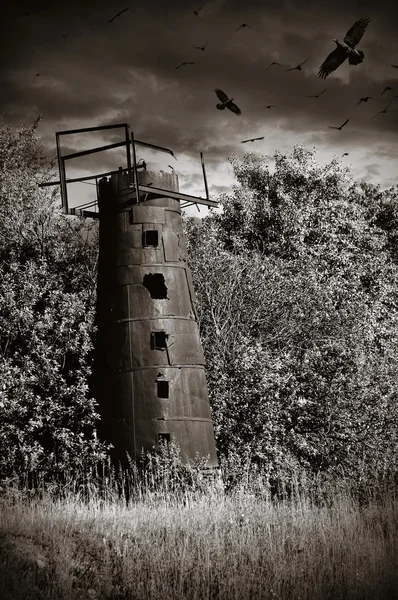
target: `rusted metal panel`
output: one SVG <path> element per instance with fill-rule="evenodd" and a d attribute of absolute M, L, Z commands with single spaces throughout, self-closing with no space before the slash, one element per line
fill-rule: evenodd
<path fill-rule="evenodd" d="M 204 358 L 196 322 L 191 320 L 185 320 L 161 318 L 157 319 L 148 319 L 140 321 L 131 321 L 131 334 L 134 340 L 134 354 L 132 364 L 133 368 L 160 365 L 166 366 L 169 365 L 189 365 L 193 364 L 204 365 Z M 151 334 L 154 332 L 165 332 L 167 337 L 165 349 L 151 348 Z"/>
<path fill-rule="evenodd" d="M 113 325 L 109 332 L 108 344 L 104 351 L 106 359 L 106 364 L 116 373 L 122 370 L 127 370 L 132 368 L 131 343 L 130 323 L 121 322 L 123 323 L 113 323 Z"/>
<path fill-rule="evenodd" d="M 180 210 L 175 210 L 165 209 L 165 228 L 166 228 L 177 233 L 182 232 L 182 227 L 181 214 Z"/>
<path fill-rule="evenodd" d="M 176 262 L 179 260 L 178 241 L 178 237 L 176 233 L 172 231 L 165 230 L 163 233 L 163 239 L 164 257 L 166 262 Z"/>
<path fill-rule="evenodd" d="M 198 302 L 194 288 L 193 283 L 191 271 L 188 268 L 185 272 L 190 297 L 192 308 L 193 311 L 196 319 L 198 318 Z"/>
<path fill-rule="evenodd" d="M 163 249 L 159 248 L 136 248 L 126 247 L 119 250 L 116 262 L 116 266 L 122 266 L 134 264 L 138 265 L 142 264 L 143 260 L 144 260 L 146 264 L 156 264 L 164 262 Z"/>
<path fill-rule="evenodd" d="M 181 368 L 177 367 L 159 367 L 157 368 L 142 369 L 134 372 L 134 399 L 146 397 L 146 404 L 136 401 L 135 412 L 136 417 L 144 419 L 146 414 L 154 417 L 161 416 L 167 419 L 175 419 L 179 417 L 211 419 L 210 407 L 208 403 L 203 402 L 203 390 L 206 390 L 206 381 L 204 368 L 192 367 Z M 169 385 L 169 398 L 159 398 L 157 394 L 157 385 L 158 381 L 166 381 Z M 189 396 L 189 402 L 185 401 Z"/>
<path fill-rule="evenodd" d="M 137 248 L 142 249 L 142 224 L 136 224 L 133 229 L 124 230 L 119 233 L 119 242 L 121 247 L 129 250 L 133 248 L 135 249 Z"/>
<path fill-rule="evenodd" d="M 161 224 L 165 223 L 165 210 L 163 207 L 153 206 L 147 206 L 143 203 L 141 204 L 137 204 L 132 207 L 132 218 L 134 223 L 150 223 L 154 224 L 157 223 Z"/>
<path fill-rule="evenodd" d="M 198 455 L 201 457 L 209 457 L 208 466 L 217 466 L 217 458 L 214 443 L 214 436 L 212 424 L 208 422 L 191 420 L 189 421 L 172 421 L 152 420 L 150 428 L 146 420 L 140 420 L 136 419 L 136 445 L 137 451 L 158 447 L 158 435 L 162 433 L 169 433 L 171 436 L 171 440 L 177 442 L 180 447 L 182 457 L 193 461 Z"/>
<path fill-rule="evenodd" d="M 168 349 L 170 364 L 190 364 L 205 365 L 205 359 L 201 345 L 199 335 L 196 329 L 196 321 L 195 323 L 195 330 L 191 332 L 182 331 L 174 335 L 173 343 L 170 342 Z"/>
<path fill-rule="evenodd" d="M 112 303 L 110 305 L 110 309 L 111 313 L 109 317 L 115 324 L 121 321 L 125 320 L 126 314 L 129 314 L 129 304 L 128 290 L 127 286 L 120 286 L 118 293 L 113 295 L 112 299 Z"/>
<path fill-rule="evenodd" d="M 179 200 L 171 198 L 161 198 L 161 204 L 164 208 L 166 212 L 165 218 L 167 219 L 167 212 L 171 211 L 176 212 L 181 214 L 180 204 Z M 159 198 L 150 198 L 144 202 L 146 206 L 159 206 Z"/>
<path fill-rule="evenodd" d="M 179 249 L 178 255 L 178 259 L 182 261 L 186 261 L 187 259 L 187 247 L 186 243 L 185 236 L 182 231 L 177 234 L 178 240 L 178 251 Z"/>
<path fill-rule="evenodd" d="M 180 268 L 154 267 L 147 266 L 145 267 L 137 267 L 135 271 L 129 273 L 134 283 L 127 286 L 127 293 L 130 304 L 130 314 L 120 318 L 136 318 L 144 319 L 149 317 L 154 318 L 176 317 L 195 318 L 189 293 L 183 291 L 186 286 L 186 279 L 185 270 Z M 164 281 L 163 289 L 160 289 L 158 295 L 156 290 L 152 289 L 146 280 L 152 276 Z M 165 293 L 165 298 L 155 297 L 161 295 L 161 293 Z"/>

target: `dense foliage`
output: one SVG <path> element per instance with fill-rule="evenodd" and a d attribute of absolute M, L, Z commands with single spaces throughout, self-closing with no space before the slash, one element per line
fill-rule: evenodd
<path fill-rule="evenodd" d="M 23 127 L 18 131 L 0 123 L 0 415 L 0 477 L 25 476 L 39 471 L 42 475 L 57 476 L 67 468 L 83 467 L 94 460 L 102 452 L 94 431 L 97 419 L 94 401 L 89 391 L 89 377 L 91 372 L 95 284 L 96 246 L 83 222 L 65 217 L 57 207 L 59 200 L 51 188 L 39 188 L 38 183 L 48 180 L 51 165 L 46 158 L 37 139 L 38 120 L 29 128 Z"/>
<path fill-rule="evenodd" d="M 272 481 L 280 482 L 293 471 L 311 474 L 323 473 L 368 480 L 394 475 L 397 469 L 398 293 L 398 224 L 397 187 L 381 191 L 378 186 L 354 182 L 337 159 L 322 168 L 316 163 L 312 152 L 297 146 L 291 156 L 275 153 L 274 173 L 258 158 L 248 154 L 242 164 L 232 159 L 237 182 L 232 195 L 221 197 L 222 212 L 212 214 L 201 222 L 192 220 L 186 224 L 195 286 L 201 310 L 200 325 L 207 361 L 207 371 L 219 453 L 261 465 L 268 470 Z"/>
<path fill-rule="evenodd" d="M 322 168 L 316 163 L 313 152 L 297 146 L 289 157 L 276 152 L 273 171 L 262 160 L 248 154 L 241 163 L 232 158 L 237 183 L 231 195 L 220 196 L 222 211 L 214 211 L 201 221 L 187 218 L 185 225 L 192 271 L 200 308 L 200 329 L 207 361 L 207 374 L 219 454 L 231 474 L 238 463 L 260 467 L 277 486 L 293 473 L 374 480 L 397 474 L 398 286 L 398 190 L 355 182 L 337 159 Z M 57 207 L 59 199 L 52 188 L 38 188 L 37 184 L 49 178 L 50 165 L 37 140 L 37 123 L 19 130 L 0 124 L 0 479 L 18 474 L 40 472 L 48 475 L 93 464 L 104 451 L 95 434 L 98 417 L 89 385 L 93 355 L 97 238 L 94 225 L 63 215 Z"/>

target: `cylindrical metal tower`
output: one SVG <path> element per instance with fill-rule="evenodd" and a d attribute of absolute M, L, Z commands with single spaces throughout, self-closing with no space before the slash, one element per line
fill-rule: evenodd
<path fill-rule="evenodd" d="M 102 436 L 113 444 L 118 457 L 133 461 L 138 460 L 144 450 L 153 450 L 161 440 L 175 441 L 180 446 L 182 459 L 209 456 L 208 467 L 217 467 L 217 457 L 204 366 L 204 359 L 196 318 L 196 301 L 190 270 L 187 263 L 187 251 L 183 233 L 179 200 L 158 196 L 138 203 L 126 173 L 120 170 L 99 182 L 100 245 L 97 299 L 97 321 L 98 331 L 95 372 L 98 398 L 102 420 L 101 425 Z M 139 183 L 178 192 L 178 180 L 175 174 L 139 171 Z"/>

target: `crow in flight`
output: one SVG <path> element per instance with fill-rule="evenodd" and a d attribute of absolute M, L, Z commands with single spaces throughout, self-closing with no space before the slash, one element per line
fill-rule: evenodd
<path fill-rule="evenodd" d="M 130 9 L 128 8 L 126 8 L 122 10 L 111 18 L 108 22 L 109 23 L 113 22 L 116 18 L 121 16 L 122 14 L 128 10 Z"/>
<path fill-rule="evenodd" d="M 373 99 L 373 97 L 367 96 L 365 97 L 361 97 L 359 101 L 357 103 L 358 106 L 361 102 L 368 102 L 369 99 Z"/>
<path fill-rule="evenodd" d="M 263 140 L 265 136 L 261 136 L 263 137 L 259 137 L 245 140 L 241 141 L 241 143 L 253 142 L 257 140 Z"/>
<path fill-rule="evenodd" d="M 193 46 L 193 48 L 203 51 L 205 50 L 207 44 L 207 40 L 206 43 L 202 46 L 201 47 Z"/>
<path fill-rule="evenodd" d="M 301 63 L 300 63 L 295 67 L 287 69 L 286 71 L 298 70 L 300 71 L 302 70 L 302 66 L 308 61 L 308 58 Z"/>
<path fill-rule="evenodd" d="M 381 94 L 381 96 L 387 91 L 394 91 L 394 89 L 392 87 L 388 86 L 387 87 L 386 86 Z"/>
<path fill-rule="evenodd" d="M 328 56 L 321 66 L 318 73 L 320 78 L 325 79 L 330 73 L 334 71 L 348 58 L 349 64 L 356 65 L 363 62 L 364 58 L 364 53 L 360 50 L 356 50 L 355 47 L 361 39 L 370 21 L 369 17 L 365 16 L 355 22 L 351 28 L 347 32 L 342 43 L 337 39 L 333 39 L 337 46 Z"/>
<path fill-rule="evenodd" d="M 186 62 L 183 62 L 179 65 L 176 67 L 175 66 L 175 70 L 176 70 L 183 66 L 188 65 L 192 65 L 196 63 L 194 62 L 190 62 L 184 61 Z"/>
<path fill-rule="evenodd" d="M 390 105 L 391 105 L 391 101 L 385 108 L 374 115 L 371 117 L 373 118 L 379 115 L 380 114 L 386 114 Z"/>
<path fill-rule="evenodd" d="M 199 14 L 202 9 L 204 5 L 202 5 L 202 6 L 197 9 L 198 10 L 193 10 L 193 13 L 197 16 L 199 16 Z"/>
<path fill-rule="evenodd" d="M 271 109 L 273 107 L 277 108 L 276 107 L 278 106 L 271 104 L 269 105 L 268 105 L 264 108 Z"/>
<path fill-rule="evenodd" d="M 224 110 L 226 107 L 237 115 L 241 115 L 241 111 L 237 105 L 233 103 L 233 98 L 228 98 L 228 96 L 220 89 L 216 88 L 214 91 L 221 102 L 216 105 L 216 108 L 220 110 Z"/>
<path fill-rule="evenodd" d="M 349 119 L 347 119 L 342 125 L 338 127 L 334 126 L 329 126 L 329 128 L 336 129 L 341 131 L 344 126 L 349 122 Z"/>
<path fill-rule="evenodd" d="M 35 78 L 32 81 L 32 83 L 34 83 L 38 77 L 43 76 L 48 77 L 48 75 L 44 73 L 43 73 L 40 72 L 35 74 Z"/>
<path fill-rule="evenodd" d="M 278 62 L 274 61 L 270 63 L 270 65 L 264 70 L 268 70 L 271 67 L 276 65 L 281 66 L 283 66 Z"/>
<path fill-rule="evenodd" d="M 318 94 L 313 95 L 309 95 L 305 97 L 312 98 L 317 98 L 325 92 L 326 92 L 327 88 L 326 88 Z"/>
<path fill-rule="evenodd" d="M 43 8 L 38 8 L 37 10 L 20 13 L 17 15 L 15 16 L 19 17 L 26 16 L 24 17 L 29 17 L 35 14 L 44 10 Z"/>
<path fill-rule="evenodd" d="M 350 155 L 348 154 L 350 153 L 346 152 L 342 154 L 342 157 Z"/>
<path fill-rule="evenodd" d="M 394 68 L 398 69 L 398 65 L 393 64 L 389 65 Z"/>
<path fill-rule="evenodd" d="M 242 24 L 238 27 L 236 31 L 238 31 L 242 28 L 246 28 L 247 27 L 252 28 L 252 26 L 248 25 L 250 24 L 244 23 Z"/>

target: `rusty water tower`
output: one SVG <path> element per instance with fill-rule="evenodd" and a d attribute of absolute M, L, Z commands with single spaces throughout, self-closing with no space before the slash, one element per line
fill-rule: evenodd
<path fill-rule="evenodd" d="M 125 465 L 138 460 L 144 451 L 151 451 L 162 441 L 174 441 L 180 446 L 182 459 L 209 456 L 207 467 L 217 467 L 217 456 L 205 372 L 205 362 L 198 331 L 196 298 L 187 261 L 187 251 L 182 227 L 181 208 L 193 204 L 218 205 L 209 199 L 203 158 L 201 154 L 206 198 L 179 193 L 177 174 L 146 171 L 146 164 L 136 160 L 136 144 L 173 155 L 171 150 L 136 140 L 128 125 L 124 124 L 56 132 L 56 138 L 60 177 L 61 193 L 64 213 L 99 219 L 100 229 L 96 320 L 98 329 L 94 375 L 101 417 L 100 434 L 114 445 L 116 457 Z M 126 147 L 126 166 L 106 173 L 73 179 L 66 179 L 65 164 L 67 160 L 122 146 Z M 59 136 L 99 131 L 107 129 L 123 129 L 124 139 L 120 142 L 62 156 Z M 97 191 L 97 201 L 69 209 L 67 183 L 95 180 Z"/>

